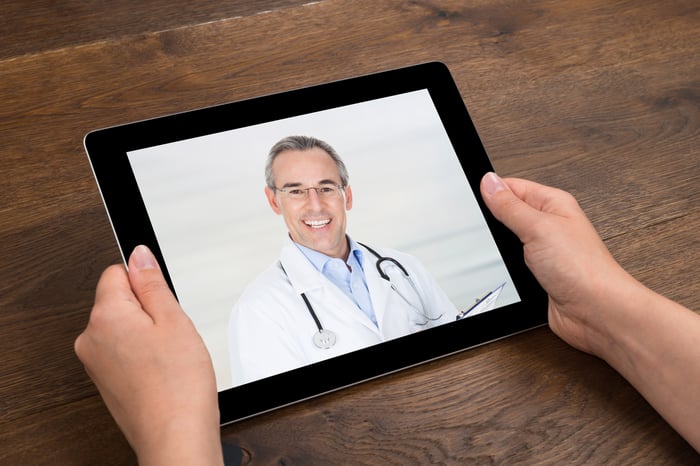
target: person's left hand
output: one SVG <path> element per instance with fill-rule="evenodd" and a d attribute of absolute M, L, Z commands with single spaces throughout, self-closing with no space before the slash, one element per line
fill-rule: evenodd
<path fill-rule="evenodd" d="M 146 247 L 138 246 L 129 258 L 129 272 L 122 266 L 112 266 L 105 270 L 97 286 L 96 297 L 87 327 L 75 342 L 75 350 L 120 428 L 135 451 L 141 464 L 222 464 L 216 382 L 210 356 L 199 334 L 170 291 L 153 255 Z"/>

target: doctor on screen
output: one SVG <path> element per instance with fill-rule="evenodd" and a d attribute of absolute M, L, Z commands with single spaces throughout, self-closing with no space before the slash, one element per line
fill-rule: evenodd
<path fill-rule="evenodd" d="M 246 383 L 455 320 L 458 311 L 416 258 L 406 254 L 358 242 L 346 234 L 346 212 L 352 208 L 353 197 L 345 165 L 333 148 L 325 142 L 307 136 L 293 136 L 282 139 L 271 148 L 267 161 L 265 194 L 273 212 L 283 217 L 289 233 L 278 260 L 247 287 L 232 311 L 229 323 L 228 340 L 234 385 Z"/>

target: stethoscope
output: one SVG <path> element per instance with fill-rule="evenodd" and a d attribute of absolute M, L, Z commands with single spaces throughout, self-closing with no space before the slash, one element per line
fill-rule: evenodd
<path fill-rule="evenodd" d="M 430 321 L 439 320 L 443 315 L 433 318 L 426 313 L 426 307 L 421 294 L 418 289 L 414 281 L 404 266 L 397 259 L 387 256 L 381 256 L 377 251 L 362 243 L 358 243 L 366 249 L 377 258 L 376 267 L 380 277 L 388 281 L 392 289 L 409 305 L 421 313 L 423 317 L 428 320 L 418 325 L 425 325 Z M 332 347 L 336 344 L 337 338 L 336 334 L 331 330 L 324 328 L 314 309 L 305 293 L 302 291 L 301 296 L 309 312 L 315 323 L 318 330 L 313 337 L 313 343 L 320 349 L 328 349 Z M 402 272 L 402 276 L 408 281 L 411 287 L 418 298 L 421 308 L 419 308 L 409 301 L 391 281 L 390 277 L 384 270 L 382 266 L 387 263 L 393 264 Z"/>

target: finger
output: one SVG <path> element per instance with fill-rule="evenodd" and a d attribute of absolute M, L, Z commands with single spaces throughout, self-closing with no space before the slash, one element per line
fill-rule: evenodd
<path fill-rule="evenodd" d="M 574 197 L 568 192 L 552 187 L 544 185 L 528 180 L 516 178 L 508 178 L 503 181 L 516 196 L 529 205 L 537 210 L 562 216 L 569 216 L 572 211 L 580 212 L 580 208 Z"/>
<path fill-rule="evenodd" d="M 104 270 L 97 284 L 95 296 L 95 303 L 109 301 L 115 298 L 122 300 L 136 300 L 131 288 L 126 271 L 125 266 L 121 265 L 113 265 Z"/>
<path fill-rule="evenodd" d="M 136 313 L 140 313 L 141 305 L 132 290 L 125 267 L 122 265 L 112 265 L 103 272 L 98 282 L 95 295 L 95 301 L 90 316 L 88 327 L 96 326 L 100 328 L 103 326 L 111 326 L 115 319 L 122 319 Z"/>
<path fill-rule="evenodd" d="M 143 309 L 156 322 L 181 311 L 180 306 L 168 286 L 156 259 L 146 246 L 136 246 L 129 259 L 129 267 L 128 276 L 134 293 L 140 302 Z"/>
<path fill-rule="evenodd" d="M 74 350 L 81 361 L 85 362 L 85 358 L 90 356 L 89 342 L 97 331 L 99 335 L 100 329 L 112 326 L 115 319 L 124 319 L 130 313 L 140 309 L 140 305 L 131 288 L 125 267 L 121 265 L 112 265 L 103 272 L 96 287 L 95 300 L 86 329 L 77 337 L 74 343 Z"/>
<path fill-rule="evenodd" d="M 494 173 L 488 173 L 482 178 L 481 187 L 482 195 L 487 206 L 494 216 L 517 235 L 524 244 L 529 240 L 528 236 L 532 230 L 532 225 L 540 222 L 544 214 L 523 200 L 511 190 L 510 183 L 508 184 Z M 522 193 L 526 186 L 514 182 L 514 187 Z"/>

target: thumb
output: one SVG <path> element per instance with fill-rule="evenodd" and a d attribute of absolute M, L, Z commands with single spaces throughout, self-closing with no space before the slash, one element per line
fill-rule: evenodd
<path fill-rule="evenodd" d="M 129 258 L 129 267 L 128 274 L 131 287 L 145 312 L 156 322 L 170 314 L 175 310 L 179 310 L 179 305 L 167 284 L 155 257 L 147 247 L 142 245 L 136 247 Z"/>
<path fill-rule="evenodd" d="M 493 172 L 489 172 L 482 178 L 481 185 L 481 192 L 487 206 L 494 216 L 519 237 L 522 243 L 526 243 L 528 234 L 533 231 L 532 224 L 542 219 L 542 212 L 528 204 L 516 195 L 506 183 L 505 181 Z"/>

